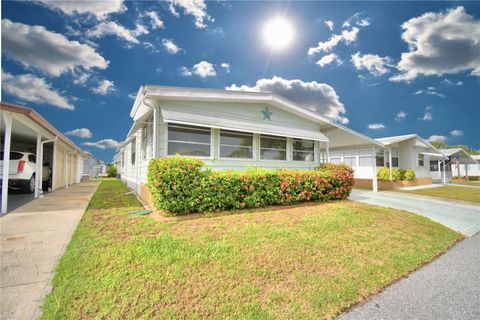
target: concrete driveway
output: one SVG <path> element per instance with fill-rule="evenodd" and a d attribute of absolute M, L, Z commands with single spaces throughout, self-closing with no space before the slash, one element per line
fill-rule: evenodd
<path fill-rule="evenodd" d="M 480 231 L 480 206 L 477 204 L 470 204 L 453 200 L 442 199 L 417 195 L 392 192 L 379 192 L 375 193 L 367 190 L 353 189 L 350 200 L 376 205 L 404 210 L 409 211 L 427 217 L 452 229 L 460 232 L 470 237 Z"/>
<path fill-rule="evenodd" d="M 98 184 L 97 182 L 88 182 L 74 185 L 48 194 L 42 198 L 36 199 L 6 215 L 0 218 L 0 239 L 1 243 L 0 254 L 1 265 L 0 282 L 0 319 L 35 319 L 40 313 L 39 307 L 44 297 L 51 289 L 50 284 L 54 270 L 87 206 Z"/>
<path fill-rule="evenodd" d="M 453 319 L 472 320 L 480 319 L 480 234 L 479 234 L 460 242 L 445 254 L 433 262 L 418 271 L 413 273 L 407 278 L 390 286 L 383 292 L 364 303 L 339 316 L 337 320 L 361 320 L 365 319 L 374 320 L 401 319 L 424 320 L 436 319 L 441 320 Z"/>

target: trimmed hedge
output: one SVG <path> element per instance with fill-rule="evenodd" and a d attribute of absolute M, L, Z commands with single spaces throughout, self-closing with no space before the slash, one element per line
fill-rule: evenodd
<path fill-rule="evenodd" d="M 411 169 L 406 169 L 392 168 L 392 179 L 391 181 L 413 181 L 415 178 L 415 171 Z M 381 167 L 377 169 L 377 177 L 379 181 L 390 181 L 390 173 L 390 169 L 385 167 Z"/>
<path fill-rule="evenodd" d="M 311 201 L 325 201 L 341 199 L 345 199 L 349 196 L 354 182 L 353 171 L 350 167 L 343 165 L 326 164 L 320 166 L 315 170 L 306 171 L 281 169 L 282 170 L 271 170 L 256 168 L 243 171 L 217 171 L 205 168 L 204 162 L 198 159 L 176 156 L 151 160 L 149 164 L 147 186 L 151 194 L 155 207 L 177 215 L 186 214 L 194 212 L 209 212 L 233 209 L 265 207 L 271 205 L 283 205 Z"/>

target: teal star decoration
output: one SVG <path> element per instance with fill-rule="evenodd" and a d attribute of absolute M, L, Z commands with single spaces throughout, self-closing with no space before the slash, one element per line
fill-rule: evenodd
<path fill-rule="evenodd" d="M 263 115 L 263 119 L 264 121 L 266 120 L 271 121 L 270 115 L 271 116 L 273 112 L 269 111 L 268 107 L 265 107 L 265 109 L 261 111 Z"/>

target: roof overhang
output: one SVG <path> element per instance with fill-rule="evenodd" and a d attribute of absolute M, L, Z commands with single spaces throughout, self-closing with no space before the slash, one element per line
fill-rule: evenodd
<path fill-rule="evenodd" d="M 29 126 L 30 124 L 34 124 L 37 128 L 37 130 L 44 132 L 45 136 L 53 138 L 54 137 L 58 137 L 58 139 L 66 145 L 70 147 L 81 154 L 82 156 L 86 156 L 83 150 L 80 148 L 68 138 L 59 131 L 39 114 L 33 109 L 9 103 L 1 102 L 0 105 L 0 111 L 2 112 L 11 113 L 14 117 L 20 121 L 25 125 Z"/>

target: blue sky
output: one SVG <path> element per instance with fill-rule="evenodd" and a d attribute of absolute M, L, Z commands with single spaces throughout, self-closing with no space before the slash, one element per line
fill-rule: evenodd
<path fill-rule="evenodd" d="M 118 142 L 123 140 L 131 125 L 129 114 L 134 96 L 141 85 L 147 84 L 274 91 L 371 137 L 417 133 L 432 140 L 441 140 L 451 144 L 465 144 L 480 150 L 480 132 L 478 128 L 480 113 L 480 4 L 473 2 L 300 2 L 208 2 L 187 0 L 127 2 L 119 0 L 104 2 L 55 2 L 45 0 L 33 2 L 2 2 L 2 100 L 32 107 L 80 146 L 103 160 L 110 161 Z M 265 35 L 265 25 L 278 17 L 292 28 L 292 42 L 280 51 L 268 45 L 272 35 Z"/>

